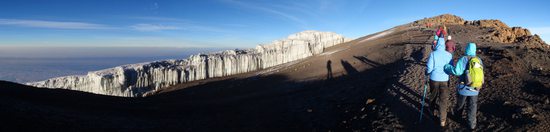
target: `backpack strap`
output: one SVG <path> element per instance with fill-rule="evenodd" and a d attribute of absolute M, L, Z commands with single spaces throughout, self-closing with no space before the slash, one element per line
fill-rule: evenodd
<path fill-rule="evenodd" d="M 467 56 L 466 55 L 467 61 L 466 69 L 465 70 L 469 69 L 470 66 L 470 62 L 473 57 L 469 56 Z"/>

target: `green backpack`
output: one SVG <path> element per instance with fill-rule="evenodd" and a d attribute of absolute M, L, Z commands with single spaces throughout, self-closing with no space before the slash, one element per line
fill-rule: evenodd
<path fill-rule="evenodd" d="M 481 89 L 484 79 L 483 66 L 480 59 L 476 56 L 471 58 L 470 59 L 468 63 L 468 71 L 467 78 L 468 86 L 473 87 L 474 87 L 478 90 Z"/>

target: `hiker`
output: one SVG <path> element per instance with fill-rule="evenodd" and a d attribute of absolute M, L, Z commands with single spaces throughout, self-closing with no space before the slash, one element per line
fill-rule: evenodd
<path fill-rule="evenodd" d="M 430 85 L 429 102 L 431 107 L 434 108 L 437 104 L 439 107 L 439 114 L 441 125 L 443 128 L 445 125 L 447 112 L 447 108 L 449 103 L 449 98 L 450 92 L 448 88 L 447 83 L 449 79 L 449 75 L 444 72 L 444 66 L 449 63 L 452 59 L 452 54 L 446 51 L 444 45 L 445 41 L 443 38 L 439 38 L 436 45 L 435 51 L 432 52 L 428 58 L 426 75 L 430 75 Z M 435 111 L 434 114 L 438 114 Z"/>
<path fill-rule="evenodd" d="M 446 37 L 448 38 L 447 39 L 445 43 L 446 51 L 450 53 L 454 56 L 454 51 L 456 50 L 455 44 L 456 45 L 455 41 L 453 41 L 451 35 L 450 35 Z M 453 81 L 453 78 L 449 78 L 448 85 L 448 87 L 452 87 L 454 86 L 450 83 Z M 456 63 L 457 58 L 455 57 L 453 57 L 453 58 L 450 63 L 453 65 Z"/>
<path fill-rule="evenodd" d="M 443 27 L 439 26 L 439 27 L 435 33 L 435 35 L 436 35 L 441 38 L 445 38 L 446 35 L 447 37 L 447 30 L 446 32 L 447 28 L 448 27 Z"/>
<path fill-rule="evenodd" d="M 460 82 L 457 86 L 458 95 L 457 100 L 457 105 L 455 109 L 456 110 L 455 114 L 461 115 L 464 104 L 467 103 L 468 107 L 468 122 L 470 129 L 474 129 L 476 127 L 476 123 L 477 103 L 479 91 L 481 88 L 483 81 L 483 64 L 480 58 L 476 56 L 476 43 L 468 43 L 468 44 L 465 50 L 465 55 L 461 57 L 455 65 L 445 65 L 445 72 L 459 77 L 459 82 Z"/>
<path fill-rule="evenodd" d="M 446 48 L 446 52 L 447 51 L 452 54 L 453 54 L 456 49 L 455 45 L 457 44 L 453 41 L 451 36 L 449 35 L 445 44 Z"/>
<path fill-rule="evenodd" d="M 436 46 L 439 39 L 444 39 L 445 36 L 447 36 L 446 28 L 444 25 L 443 27 L 439 26 L 436 31 L 434 37 L 434 41 L 432 43 L 432 50 L 434 50 Z M 449 38 L 450 40 L 450 37 Z"/>

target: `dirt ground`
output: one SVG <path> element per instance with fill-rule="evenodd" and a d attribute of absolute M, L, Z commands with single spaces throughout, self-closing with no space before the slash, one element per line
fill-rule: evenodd
<path fill-rule="evenodd" d="M 143 98 L 128 98 L 112 97 L 66 90 L 36 88 L 8 82 L 0 81 L 0 131 L 27 131 L 31 130 L 44 131 L 153 131 L 157 130 L 166 131 L 386 131 L 468 131 L 465 115 L 457 114 L 448 116 L 448 128 L 439 128 L 435 117 L 431 116 L 429 107 L 425 107 L 425 115 L 422 122 L 418 122 L 423 89 L 425 63 L 431 50 L 430 44 L 433 31 L 409 26 L 399 26 L 394 28 L 364 37 L 326 49 L 324 53 L 288 64 L 256 72 L 177 85 Z M 486 82 L 479 96 L 478 125 L 475 131 L 550 131 L 550 55 L 550 49 L 546 47 L 533 48 L 525 47 L 523 43 L 494 43 L 477 37 L 492 31 L 470 25 L 449 26 L 450 33 L 458 44 L 454 57 L 458 58 L 463 52 L 464 45 L 469 42 L 477 42 L 479 47 L 478 54 L 485 64 Z M 452 88 L 451 107 L 455 105 L 456 91 Z M 451 86 L 455 86 L 457 78 L 453 76 Z"/>

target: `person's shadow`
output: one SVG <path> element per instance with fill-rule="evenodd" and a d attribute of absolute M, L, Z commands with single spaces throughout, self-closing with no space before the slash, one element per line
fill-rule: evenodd
<path fill-rule="evenodd" d="M 345 71 L 346 69 L 347 75 L 351 75 L 359 73 L 359 71 L 352 66 L 349 62 L 345 60 L 341 60 L 341 63 L 344 69 Z"/>
<path fill-rule="evenodd" d="M 327 66 L 327 80 L 330 79 L 334 78 L 333 77 L 332 70 L 331 62 L 332 64 L 331 60 L 328 60 L 327 63 L 326 68 Z"/>

